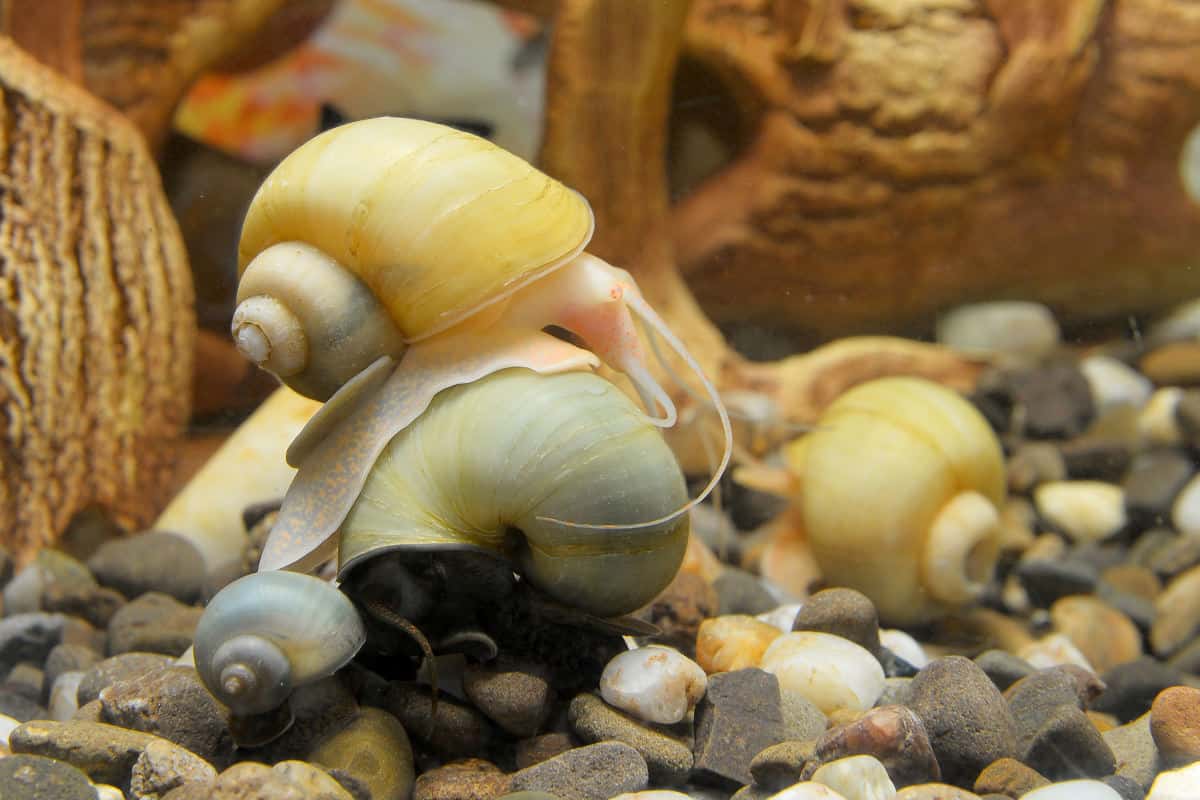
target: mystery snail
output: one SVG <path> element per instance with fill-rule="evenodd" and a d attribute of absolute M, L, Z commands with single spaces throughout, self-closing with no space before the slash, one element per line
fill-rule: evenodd
<path fill-rule="evenodd" d="M 674 425 L 676 414 L 667 392 L 651 377 L 635 321 L 664 340 L 697 373 L 721 419 L 726 448 L 710 482 L 700 494 L 639 522 L 654 531 L 679 518 L 713 488 L 728 462 L 732 442 L 728 419 L 715 391 L 686 350 L 645 301 L 630 274 L 584 252 L 593 230 L 593 215 L 586 201 L 577 193 L 484 139 L 438 124 L 402 118 L 374 118 L 351 123 L 318 135 L 284 159 L 262 185 L 247 213 L 239 246 L 240 281 L 232 334 L 243 353 L 301 393 L 327 402 L 289 449 L 288 460 L 298 470 L 263 553 L 259 569 L 309 569 L 331 557 L 336 535 L 385 446 L 424 411 L 439 392 L 515 366 L 546 374 L 592 369 L 603 363 L 629 378 L 656 426 Z M 610 522 L 577 520 L 569 507 L 554 508 L 559 527 L 601 529 Z M 587 349 L 545 332 L 553 326 L 574 334 Z"/>
<path fill-rule="evenodd" d="M 475 552 L 493 557 L 556 603 L 605 619 L 643 606 L 672 580 L 682 561 L 688 542 L 689 516 L 668 514 L 687 500 L 686 485 L 677 461 L 658 430 L 622 391 L 595 374 L 579 372 L 546 375 L 515 367 L 440 392 L 421 415 L 386 445 L 340 529 L 338 540 L 339 576 L 343 589 L 362 603 L 381 573 L 394 616 L 417 621 L 437 608 L 403 567 L 433 553 Z M 352 658 L 363 642 L 363 624 L 346 594 L 316 578 L 286 571 L 260 571 L 235 582 L 218 593 L 205 611 L 196 636 L 196 664 L 210 690 L 239 714 L 257 713 L 280 705 L 292 687 L 323 677 Z M 500 592 L 459 573 L 457 591 Z M 565 526 L 552 520 L 566 516 L 595 525 Z M 657 518 L 665 520 L 651 527 L 641 521 Z"/>

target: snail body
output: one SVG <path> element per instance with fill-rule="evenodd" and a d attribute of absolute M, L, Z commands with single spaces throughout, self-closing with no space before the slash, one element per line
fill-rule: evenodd
<path fill-rule="evenodd" d="M 582 196 L 486 140 L 436 123 L 400 118 L 374 118 L 349 124 L 320 134 L 289 155 L 263 183 L 247 214 L 239 247 L 240 286 L 232 333 L 244 353 L 301 393 L 326 402 L 288 456 L 298 470 L 260 562 L 260 569 L 307 569 L 332 555 L 336 535 L 385 445 L 421 415 L 440 391 L 518 366 L 547 375 L 597 368 L 602 362 L 629 377 L 655 425 L 671 426 L 677 417 L 670 397 L 651 375 L 634 319 L 662 337 L 697 373 L 721 418 L 726 451 L 706 490 L 663 516 L 681 516 L 711 490 L 728 462 L 731 445 L 729 422 L 715 391 L 678 340 L 645 301 L 631 275 L 584 251 L 593 231 L 593 214 Z M 544 332 L 552 325 L 574 333 L 587 347 L 580 347 Z M 354 381 L 364 370 L 374 370 L 368 381 Z M 651 529 L 660 519 L 642 520 Z"/>
<path fill-rule="evenodd" d="M 990 579 L 999 550 L 999 509 L 1005 495 L 1005 473 L 1001 445 L 981 414 L 955 392 L 930 381 L 904 376 L 869 381 L 848 391 L 828 407 L 812 431 L 785 449 L 789 467 L 798 479 L 797 507 L 814 556 L 828 584 L 855 588 L 873 599 L 882 620 L 898 625 L 925 622 L 978 599 Z"/>

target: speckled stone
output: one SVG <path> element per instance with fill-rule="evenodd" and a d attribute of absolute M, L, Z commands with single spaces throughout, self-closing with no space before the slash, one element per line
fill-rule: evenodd
<path fill-rule="evenodd" d="M 543 791 L 565 800 L 606 800 L 621 793 L 641 791 L 647 787 L 649 778 L 647 766 L 639 753 L 629 745 L 619 742 L 602 742 L 572 750 L 511 775 L 511 788 L 515 791 Z"/>
<path fill-rule="evenodd" d="M 60 644 L 51 650 L 47 656 L 44 665 L 44 671 L 46 684 L 52 687 L 60 674 L 71 671 L 85 671 L 100 660 L 100 655 L 95 651 L 83 645 L 71 644 Z"/>
<path fill-rule="evenodd" d="M 779 791 L 805 779 L 806 766 L 815 753 L 816 740 L 809 741 L 784 741 L 766 748 L 753 757 L 749 769 L 755 786 L 765 790 Z M 807 772 L 815 771 L 815 765 Z"/>
<path fill-rule="evenodd" d="M 832 634 L 852 641 L 878 657 L 881 648 L 878 616 L 875 606 L 867 596 L 853 589 L 839 587 L 816 592 L 803 603 L 793 623 L 793 631 L 814 631 Z"/>
<path fill-rule="evenodd" d="M 550 675 L 544 666 L 530 662 L 515 661 L 503 656 L 487 664 L 469 663 L 463 675 L 463 689 L 473 704 L 499 726 L 515 736 L 527 737 L 536 734 L 549 715 L 556 695 L 550 685 Z"/>
<path fill-rule="evenodd" d="M 494 734 L 491 725 L 483 715 L 474 709 L 457 702 L 443 693 L 438 698 L 436 724 L 433 724 L 431 692 L 428 687 L 406 682 L 393 682 L 388 688 L 383 707 L 397 717 L 414 739 L 426 743 L 440 756 L 445 759 L 476 757 L 485 751 Z M 433 735 L 431 740 L 427 737 L 432 729 Z"/>
<path fill-rule="evenodd" d="M 162 742 L 171 749 L 177 746 L 150 734 L 128 730 L 114 725 L 76 721 L 60 722 L 39 720 L 26 723 L 12 731 L 9 737 L 10 750 L 15 753 L 27 753 L 66 761 L 85 772 L 91 779 L 98 782 L 122 785 L 127 783 L 133 766 L 147 746 L 154 742 Z"/>
<path fill-rule="evenodd" d="M 411 800 L 487 800 L 501 796 L 507 791 L 510 780 L 496 765 L 482 759 L 474 758 L 450 763 L 425 772 L 417 777 Z"/>
<path fill-rule="evenodd" d="M 1031 738 L 1021 759 L 1027 765 L 1054 781 L 1082 778 L 1100 778 L 1116 771 L 1116 759 L 1100 733 L 1084 713 L 1075 706 L 1063 704 L 1059 706 L 1043 723 Z"/>
<path fill-rule="evenodd" d="M 282 775 L 306 793 L 306 800 L 357 800 L 353 795 L 326 771 L 310 763 L 294 760 L 277 763 L 271 767 L 273 771 Z"/>
<path fill-rule="evenodd" d="M 1016 726 L 1006 702 L 988 676 L 972 660 L 959 656 L 950 656 L 934 660 L 913 679 L 910 707 L 920 717 L 942 770 L 944 780 L 953 784 L 972 785 L 981 770 L 996 759 L 1017 756 Z"/>
<path fill-rule="evenodd" d="M 1148 712 L 1154 699 L 1164 689 L 1183 683 L 1182 676 L 1175 670 L 1150 657 L 1146 656 L 1115 667 L 1102 674 L 1101 678 L 1107 688 L 1091 706 L 1094 710 L 1112 714 L 1124 723 Z"/>
<path fill-rule="evenodd" d="M 828 726 L 828 720 L 825 714 L 810 701 L 799 693 L 780 686 L 781 708 L 784 730 L 783 734 L 786 739 L 800 741 L 815 739 L 824 733 Z"/>
<path fill-rule="evenodd" d="M 762 670 L 751 668 L 710 676 L 707 694 L 695 710 L 695 769 L 743 784 L 751 782 L 749 766 L 755 755 L 767 747 L 782 741 L 783 729 L 779 684 L 775 676 Z"/>
<path fill-rule="evenodd" d="M 210 763 L 183 748 L 163 740 L 149 742 L 131 767 L 129 786 L 131 794 L 139 799 L 156 800 L 174 788 L 189 783 L 206 783 L 216 779 L 217 772 Z"/>
<path fill-rule="evenodd" d="M 200 600 L 205 575 L 203 558 L 192 543 L 180 536 L 164 531 L 151 531 L 135 536 L 112 540 L 102 544 L 87 562 L 88 567 L 100 583 L 115 589 L 131 599 L 152 591 L 167 594 L 186 604 L 194 603 Z"/>
<path fill-rule="evenodd" d="M 174 662 L 170 656 L 154 653 L 130 652 L 102 660 L 87 668 L 78 690 L 77 699 L 81 707 L 97 699 L 102 689 L 117 682 L 135 679 L 168 667 Z"/>
<path fill-rule="evenodd" d="M 1189 686 L 1173 686 L 1159 693 L 1154 699 L 1151 709 L 1151 733 L 1162 757 L 1168 764 L 1175 766 L 1200 760 L 1200 690 Z"/>
<path fill-rule="evenodd" d="M 645 760 L 651 781 L 657 785 L 676 785 L 683 782 L 693 765 L 693 754 L 686 744 L 644 725 L 637 720 L 609 706 L 597 696 L 587 693 L 576 696 L 570 703 L 568 716 L 571 729 L 584 742 L 620 741 L 634 747 Z"/>
<path fill-rule="evenodd" d="M 1160 769 L 1160 758 L 1150 730 L 1150 716 L 1148 712 L 1136 720 L 1102 734 L 1102 738 L 1112 751 L 1116 760 L 1116 773 L 1131 779 L 1143 789 L 1147 789 Z"/>
<path fill-rule="evenodd" d="M 21 800 L 94 800 L 96 792 L 85 774 L 68 763 L 35 755 L 12 755 L 0 759 L 0 797 Z"/>
<path fill-rule="evenodd" d="M 521 769 L 549 759 L 580 745 L 568 732 L 556 731 L 518 741 L 514 748 L 514 759 L 517 769 Z"/>
<path fill-rule="evenodd" d="M 1126 615 L 1094 596 L 1078 595 L 1059 599 L 1050 607 L 1050 619 L 1055 628 L 1070 639 L 1098 672 L 1103 672 L 1117 665 L 1135 660 L 1142 655 L 1142 636 L 1137 627 Z"/>
<path fill-rule="evenodd" d="M 1014 721 L 1019 746 L 1025 749 L 1039 728 L 1055 713 L 1059 706 L 1067 704 L 1082 710 L 1104 689 L 1103 684 L 1094 675 L 1064 667 L 1052 667 L 1035 672 L 1013 684 L 1004 694 Z"/>
<path fill-rule="evenodd" d="M 1003 758 L 993 762 L 980 773 L 975 782 L 973 788 L 976 793 L 982 795 L 993 793 L 1015 798 L 1042 786 L 1048 785 L 1050 781 L 1030 767 L 1015 759 Z"/>
<path fill-rule="evenodd" d="M 395 717 L 383 710 L 369 707 L 362 709 L 358 717 L 350 725 L 321 742 L 305 759 L 334 772 L 345 773 L 369 789 L 372 800 L 403 800 L 411 795 L 415 780 L 414 757 L 406 730 Z"/>
<path fill-rule="evenodd" d="M 1000 691 L 1005 691 L 1018 680 L 1034 672 L 1035 668 L 1022 659 L 1003 650 L 991 649 L 985 651 L 975 658 L 976 663 L 992 681 Z"/>
<path fill-rule="evenodd" d="M 903 706 L 885 706 L 869 710 L 858 720 L 827 731 L 816 743 L 813 758 L 815 763 L 825 763 L 854 755 L 872 755 L 881 762 L 896 785 L 900 786 L 941 780 L 941 771 L 923 724 L 915 712 Z"/>
<path fill-rule="evenodd" d="M 191 645 L 197 623 L 203 612 L 202 608 L 183 605 L 169 595 L 150 591 L 124 606 L 113 617 L 108 628 L 108 654 L 113 655 L 135 651 L 161 653 L 176 657 L 180 655 Z"/>

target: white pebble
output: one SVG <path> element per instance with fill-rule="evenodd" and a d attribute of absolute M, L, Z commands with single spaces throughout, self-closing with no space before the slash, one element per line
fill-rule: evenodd
<path fill-rule="evenodd" d="M 844 796 L 833 789 L 823 784 L 809 781 L 796 784 L 770 796 L 767 800 L 848 800 Z"/>
<path fill-rule="evenodd" d="M 606 666 L 600 680 L 601 695 L 608 704 L 647 721 L 664 724 L 680 722 L 704 695 L 707 682 L 706 674 L 700 666 L 674 649 L 656 645 L 651 645 L 617 654 Z"/>
<path fill-rule="evenodd" d="M 1120 486 L 1100 481 L 1056 481 L 1042 484 L 1034 490 L 1035 507 L 1042 518 L 1061 530 L 1076 543 L 1085 543 L 1105 540 L 1118 532 L 1126 525 L 1124 493 Z"/>
<path fill-rule="evenodd" d="M 1096 673 L 1096 671 L 1076 645 L 1065 635 L 1056 633 L 1048 635 L 1020 649 L 1017 655 L 1037 669 L 1044 669 L 1064 665 L 1075 665 Z"/>
<path fill-rule="evenodd" d="M 959 306 L 941 317 L 937 324 L 937 339 L 939 343 L 963 352 L 987 355 L 1006 355 L 1024 359 L 1036 359 L 1048 354 L 1058 345 L 1060 338 L 1059 327 L 1050 309 L 1039 303 L 1015 301 L 994 301 Z"/>
<path fill-rule="evenodd" d="M 890 800 L 896 795 L 896 788 L 882 763 L 871 755 L 857 755 L 843 758 L 824 764 L 813 773 L 812 781 L 826 785 L 841 793 L 848 800 Z"/>
<path fill-rule="evenodd" d="M 772 610 L 758 614 L 757 619 L 773 626 L 784 632 L 791 632 L 796 617 L 802 607 L 802 603 L 792 603 L 779 606 Z"/>
<path fill-rule="evenodd" d="M 1196 762 L 1184 767 L 1160 773 L 1151 786 L 1144 800 L 1197 800 L 1200 796 L 1200 762 Z"/>
<path fill-rule="evenodd" d="M 1047 785 L 1021 795 L 1021 800 L 1122 800 L 1121 795 L 1114 789 L 1101 781 L 1088 779 L 1080 779 L 1060 782 Z"/>
<path fill-rule="evenodd" d="M 916 668 L 921 669 L 929 663 L 929 659 L 922 646 L 908 633 L 899 629 L 881 629 L 879 633 L 881 644 Z"/>
<path fill-rule="evenodd" d="M 669 790 L 649 790 L 637 792 L 624 793 L 611 799 L 613 800 L 691 800 L 689 796 L 680 792 Z"/>
<path fill-rule="evenodd" d="M 1089 384 L 1095 407 L 1098 415 L 1122 405 L 1140 408 L 1147 402 L 1153 391 L 1153 383 L 1143 375 L 1120 360 L 1104 355 L 1095 355 L 1084 358 L 1078 366 Z"/>
<path fill-rule="evenodd" d="M 107 784 L 92 784 L 97 793 L 97 800 L 125 800 L 125 795 L 121 790 L 114 786 Z"/>
<path fill-rule="evenodd" d="M 782 688 L 797 692 L 827 714 L 840 708 L 864 711 L 872 707 L 883 691 L 885 676 L 879 662 L 869 651 L 844 638 L 821 632 L 803 631 L 783 634 L 772 643 L 763 654 L 761 668 L 776 675 Z"/>
<path fill-rule="evenodd" d="M 1183 441 L 1183 434 L 1176 417 L 1176 411 L 1184 391 L 1178 387 L 1166 387 L 1155 391 L 1137 418 L 1137 427 L 1140 434 L 1146 442 L 1153 445 L 1168 446 L 1179 444 Z"/>
<path fill-rule="evenodd" d="M 22 723 L 11 717 L 0 713 L 0 742 L 6 750 L 9 745 L 9 736 L 12 731 Z"/>
<path fill-rule="evenodd" d="M 1172 523 L 1176 530 L 1185 535 L 1200 535 L 1200 473 L 1190 479 L 1177 496 L 1172 506 L 1171 515 Z"/>
<path fill-rule="evenodd" d="M 1167 343 L 1200 339 L 1200 299 L 1193 299 L 1175 307 L 1151 326 L 1145 336 L 1155 347 Z M 1200 144 L 1200 136 L 1196 139 Z"/>
<path fill-rule="evenodd" d="M 70 720 L 78 709 L 77 690 L 83 679 L 85 672 L 78 670 L 72 670 L 61 673 L 55 680 L 51 689 L 48 709 L 51 720 L 64 721 Z"/>

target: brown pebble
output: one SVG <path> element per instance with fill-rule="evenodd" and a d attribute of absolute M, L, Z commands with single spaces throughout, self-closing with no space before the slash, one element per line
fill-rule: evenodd
<path fill-rule="evenodd" d="M 1085 710 L 1085 714 L 1102 734 L 1121 725 L 1121 721 L 1114 715 L 1102 712 L 1091 710 Z"/>
<path fill-rule="evenodd" d="M 828 731 L 817 741 L 814 752 L 814 761 L 821 764 L 854 755 L 872 755 L 883 764 L 895 785 L 900 786 L 941 780 L 941 772 L 922 721 L 915 712 L 904 706 L 894 705 L 872 708 L 856 721 Z"/>
<path fill-rule="evenodd" d="M 1200 382 L 1200 345 L 1192 342 L 1173 342 L 1157 348 L 1143 356 L 1138 365 L 1141 372 L 1158 386 L 1188 386 Z"/>
<path fill-rule="evenodd" d="M 1124 563 L 1109 567 L 1102 571 L 1101 576 L 1102 580 L 1117 589 L 1153 602 L 1162 589 L 1162 584 L 1157 575 L 1147 567 L 1135 564 Z"/>
<path fill-rule="evenodd" d="M 568 732 L 552 732 L 518 741 L 515 746 L 514 758 L 517 769 L 523 769 L 558 755 L 580 745 Z"/>
<path fill-rule="evenodd" d="M 1183 686 L 1175 686 L 1164 690 L 1156 696 L 1151 707 L 1151 733 L 1160 753 L 1167 762 L 1173 765 L 1180 765 L 1200 760 L 1200 689 Z"/>
<path fill-rule="evenodd" d="M 417 778 L 411 800 L 490 800 L 506 793 L 509 786 L 509 778 L 495 765 L 483 759 L 473 758 L 450 763 L 424 773 Z"/>
<path fill-rule="evenodd" d="M 894 800 L 979 800 L 979 796 L 974 793 L 949 784 L 939 783 L 928 783 L 903 788 L 895 795 Z"/>
<path fill-rule="evenodd" d="M 987 766 L 978 776 L 973 787 L 977 794 L 995 793 L 1017 798 L 1035 789 L 1050 784 L 1049 780 L 1036 771 L 1017 760 L 1012 758 L 1001 758 Z"/>
<path fill-rule="evenodd" d="M 1080 650 L 1096 672 L 1102 673 L 1113 667 L 1139 658 L 1142 654 L 1142 635 L 1128 616 L 1095 597 L 1088 595 L 1071 595 L 1055 601 L 1050 610 L 1051 621 L 1057 630 L 1067 636 Z"/>
<path fill-rule="evenodd" d="M 1200 627 L 1200 566 L 1195 566 L 1173 578 L 1156 600 L 1157 615 L 1150 632 L 1150 643 L 1155 654 L 1161 657 L 1169 656 L 1186 644 Z"/>

